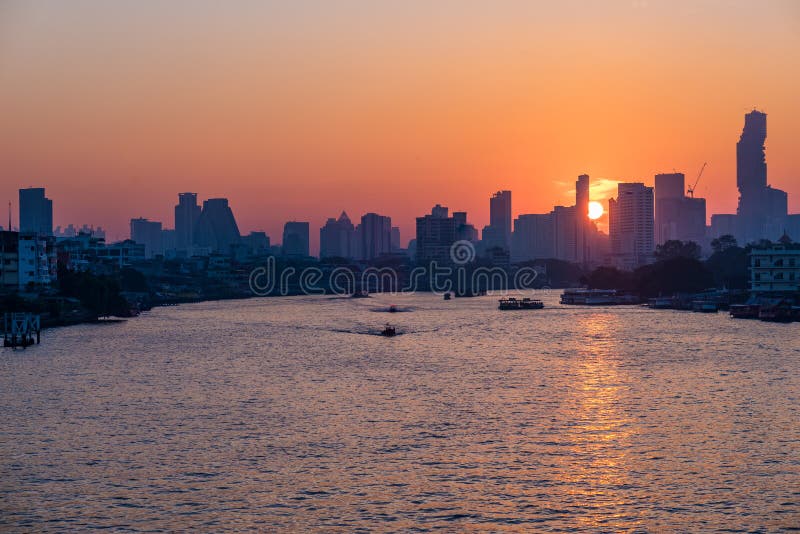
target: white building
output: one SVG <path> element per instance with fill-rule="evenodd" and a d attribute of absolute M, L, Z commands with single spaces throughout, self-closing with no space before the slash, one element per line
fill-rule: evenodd
<path fill-rule="evenodd" d="M 800 244 L 793 243 L 785 234 L 778 243 L 764 248 L 753 248 L 750 253 L 750 292 L 763 294 L 794 293 L 800 291 Z"/>
<path fill-rule="evenodd" d="M 18 276 L 19 289 L 24 290 L 31 284 L 36 286 L 49 285 L 55 278 L 55 271 L 56 265 L 53 244 L 48 242 L 47 238 L 36 233 L 19 233 L 18 259 L 19 263 Z"/>

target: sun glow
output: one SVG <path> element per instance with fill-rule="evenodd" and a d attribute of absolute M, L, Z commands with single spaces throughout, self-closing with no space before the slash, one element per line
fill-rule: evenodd
<path fill-rule="evenodd" d="M 599 202 L 595 201 L 591 201 L 588 205 L 588 217 L 593 220 L 599 219 L 603 215 L 604 211 L 603 205 Z"/>

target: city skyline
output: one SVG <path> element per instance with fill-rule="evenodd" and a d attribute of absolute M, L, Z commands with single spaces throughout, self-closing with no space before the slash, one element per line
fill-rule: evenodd
<path fill-rule="evenodd" d="M 89 2 L 69 6 L 49 5 L 45 17 L 37 6 L 6 3 L 0 8 L 4 26 L 0 56 L 0 105 L 6 119 L 0 124 L 1 200 L 15 200 L 19 188 L 43 185 L 56 200 L 55 225 L 92 222 L 106 227 L 112 240 L 124 237 L 133 216 L 168 222 L 176 192 L 196 191 L 204 198 L 227 197 L 243 232 L 262 230 L 277 239 L 286 220 L 308 219 L 314 229 L 339 212 L 386 214 L 401 228 L 404 242 L 414 233 L 414 219 L 438 202 L 469 213 L 478 229 L 490 223 L 484 197 L 496 190 L 514 191 L 514 216 L 543 212 L 572 200 L 575 175 L 590 174 L 599 197 L 608 198 L 617 181 L 652 183 L 654 174 L 680 172 L 689 180 L 708 162 L 697 196 L 708 199 L 707 214 L 737 212 L 735 143 L 741 131 L 741 115 L 756 107 L 770 115 L 769 183 L 789 193 L 789 211 L 800 211 L 794 143 L 800 135 L 798 6 L 790 1 L 758 5 L 705 2 L 677 7 L 665 2 L 649 2 L 534 6 L 509 2 L 498 6 L 424 7 L 304 4 L 293 6 L 251 5 L 225 11 L 206 4 L 190 11 L 178 3 L 159 11 L 153 6 L 112 6 Z M 183 21 L 179 28 L 165 22 L 171 15 Z M 281 29 L 295 24 L 305 30 L 296 34 Z M 311 231 L 312 250 L 318 249 L 318 232 Z"/>

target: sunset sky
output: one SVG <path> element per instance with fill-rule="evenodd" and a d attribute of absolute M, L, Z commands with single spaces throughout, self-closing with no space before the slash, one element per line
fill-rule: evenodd
<path fill-rule="evenodd" d="M 55 225 L 91 223 L 108 227 L 110 239 L 127 237 L 129 218 L 143 216 L 173 225 L 172 211 L 179 191 L 196 191 L 200 198 L 228 196 L 242 232 L 264 230 L 278 243 L 285 220 L 310 220 L 313 251 L 325 219 L 346 210 L 354 221 L 368 210 L 388 215 L 401 227 L 404 245 L 413 235 L 414 219 L 438 203 L 466 212 L 479 229 L 488 222 L 488 197 L 499 188 L 513 190 L 514 215 L 549 211 L 554 204 L 570 205 L 576 176 L 586 172 L 601 185 L 616 180 L 653 182 L 654 173 L 681 171 L 691 183 L 704 162 L 709 162 L 696 194 L 708 198 L 709 214 L 736 211 L 735 148 L 747 112 L 755 106 L 768 114 L 767 156 L 769 183 L 789 192 L 790 212 L 800 212 L 800 1 L 680 1 L 364 1 L 210 2 L 0 1 L 0 202 L 12 201 L 17 224 L 17 188 L 43 185 L 54 202 Z M 605 202 L 611 192 L 598 186 L 592 198 Z"/>

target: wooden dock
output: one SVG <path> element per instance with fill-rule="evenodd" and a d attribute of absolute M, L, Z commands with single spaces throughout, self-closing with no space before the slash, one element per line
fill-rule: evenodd
<path fill-rule="evenodd" d="M 31 345 L 40 343 L 41 326 L 39 315 L 35 315 L 31 313 L 12 313 L 6 312 L 4 315 L 4 339 L 3 346 L 13 348 L 21 347 L 25 348 Z"/>

